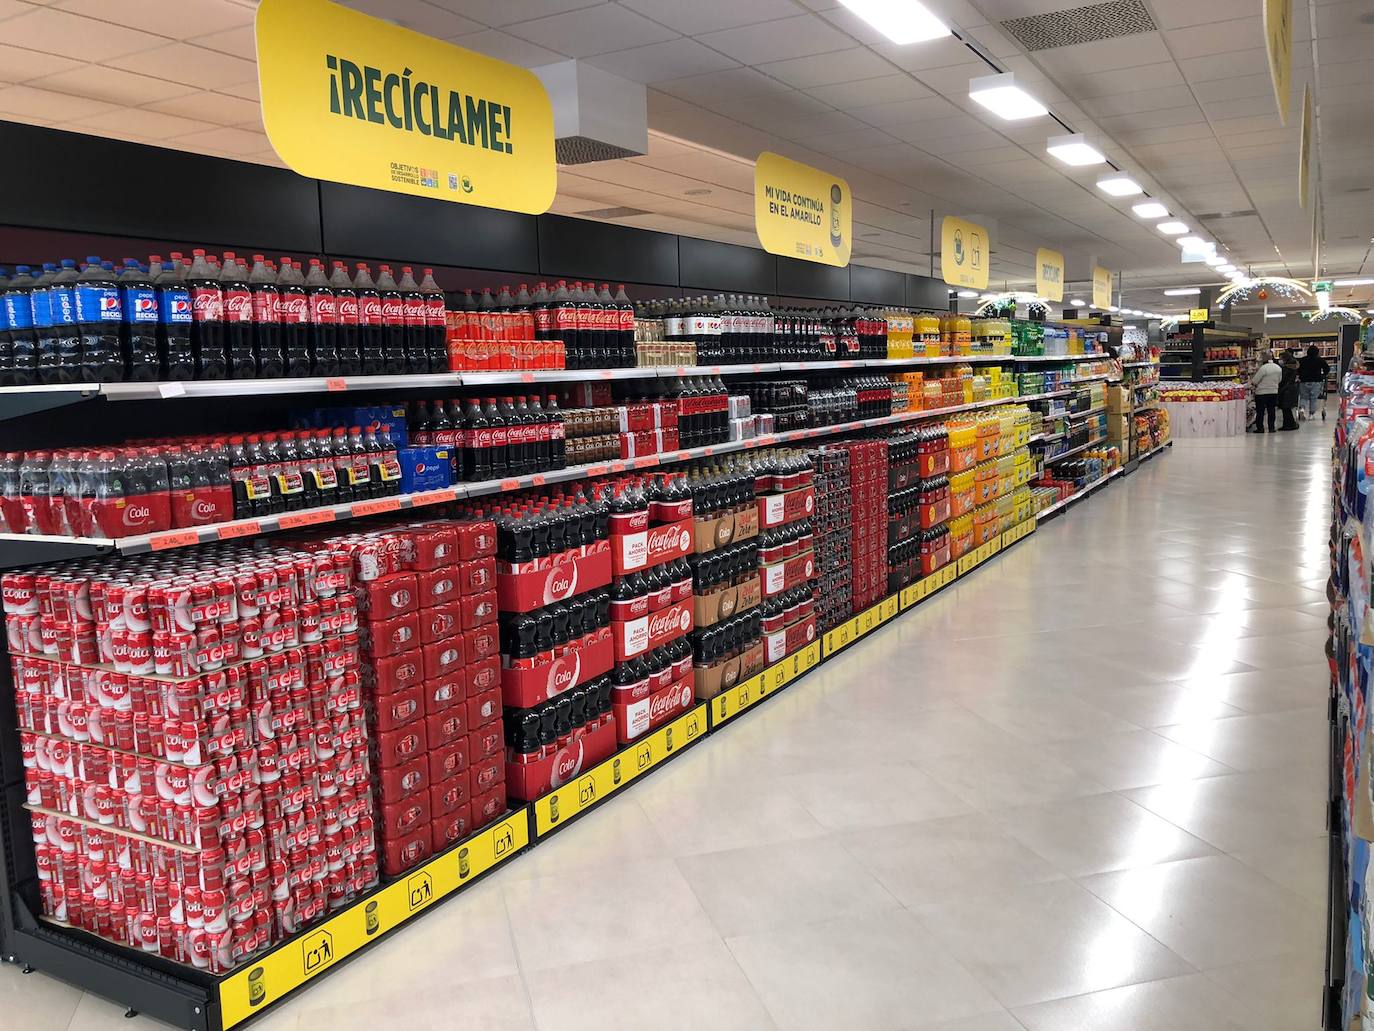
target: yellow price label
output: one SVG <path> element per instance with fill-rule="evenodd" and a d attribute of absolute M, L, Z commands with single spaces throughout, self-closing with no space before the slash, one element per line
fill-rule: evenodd
<path fill-rule="evenodd" d="M 220 982 L 218 990 L 222 1026 L 226 1031 L 263 1010 L 315 976 L 335 966 L 362 947 L 392 931 L 435 902 L 461 889 L 481 874 L 523 850 L 529 843 L 527 810 L 522 808 L 392 883 L 278 947 Z"/>

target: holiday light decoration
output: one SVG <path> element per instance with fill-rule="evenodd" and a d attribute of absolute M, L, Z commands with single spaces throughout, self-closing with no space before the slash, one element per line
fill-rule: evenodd
<path fill-rule="evenodd" d="M 1251 298 L 1266 301 L 1272 297 L 1295 301 L 1299 301 L 1313 297 L 1312 292 L 1300 281 L 1282 277 L 1249 277 L 1237 280 L 1218 295 L 1214 303 L 1218 306 L 1223 306 L 1234 301 L 1243 301 Z"/>
<path fill-rule="evenodd" d="M 1353 321 L 1357 322 L 1361 320 L 1362 316 L 1358 310 L 1340 306 L 1331 306 L 1323 310 L 1319 309 L 1300 313 L 1301 317 L 1311 322 L 1328 320 Z"/>

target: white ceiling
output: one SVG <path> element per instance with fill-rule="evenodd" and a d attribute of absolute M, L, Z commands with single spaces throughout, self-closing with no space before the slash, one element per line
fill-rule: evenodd
<path fill-rule="evenodd" d="M 1004 123 L 967 100 L 967 79 L 992 70 L 956 39 L 896 47 L 832 0 L 349 0 L 351 6 L 511 62 L 531 67 L 573 57 L 649 86 L 650 153 L 643 158 L 562 168 L 555 212 L 574 213 L 623 204 L 649 211 L 622 223 L 752 245 L 752 159 L 767 148 L 846 176 L 856 194 L 855 262 L 929 273 L 931 213 L 970 215 L 994 229 L 993 284 L 1026 286 L 1037 246 L 1056 247 L 1068 257 L 1070 285 L 1083 282 L 1093 261 L 1121 271 L 1128 306 L 1177 311 L 1161 288 L 1207 282 L 1197 265 L 1182 266 L 1176 247 L 1091 185 L 1100 169 L 1068 170 L 1044 155 L 1044 137 L 1065 131 L 1050 118 Z M 1026 85 L 1075 131 L 1082 132 L 1189 224 L 1220 241 L 1230 259 L 1264 274 L 1312 275 L 1311 216 L 1297 201 L 1298 118 L 1303 82 L 1316 80 L 1324 272 L 1340 276 L 1368 274 L 1374 210 L 1367 200 L 1374 141 L 1362 138 L 1374 109 L 1374 0 L 1295 0 L 1294 94 L 1288 127 L 1280 126 L 1267 69 L 1257 0 L 1144 0 L 1156 31 L 1028 53 L 998 22 L 1078 6 L 1078 0 L 924 0 Z M 0 117 L 275 165 L 258 113 L 250 0 L 0 0 Z M 1374 297 L 1366 287 L 1352 298 L 1363 307 Z"/>

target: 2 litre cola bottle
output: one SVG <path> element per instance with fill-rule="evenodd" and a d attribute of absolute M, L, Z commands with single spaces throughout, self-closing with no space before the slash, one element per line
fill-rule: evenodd
<path fill-rule="evenodd" d="M 120 342 L 121 309 L 118 286 L 111 264 L 92 256 L 76 281 L 76 303 L 78 327 L 81 337 L 82 379 L 88 382 L 117 382 L 123 380 L 125 371 Z"/>
<path fill-rule="evenodd" d="M 360 346 L 359 298 L 343 262 L 335 260 L 328 283 L 334 296 L 336 323 L 336 349 L 340 372 L 345 375 L 358 375 L 362 366 Z"/>
<path fill-rule="evenodd" d="M 256 254 L 247 280 L 252 314 L 252 329 L 253 349 L 256 355 L 258 375 L 262 378 L 279 378 L 284 376 L 286 363 L 281 330 L 279 306 L 280 299 L 275 275 L 262 254 Z"/>
<path fill-rule="evenodd" d="M 380 294 L 366 264 L 358 262 L 353 286 L 357 296 L 358 314 L 358 335 L 362 375 L 380 375 L 387 371 L 385 365 L 381 300 Z"/>
<path fill-rule="evenodd" d="M 228 364 L 224 345 L 223 322 L 223 302 L 219 284 L 203 249 L 194 249 L 192 265 L 187 273 L 186 283 L 190 296 L 192 308 L 191 340 L 196 362 L 197 379 L 226 379 Z"/>
<path fill-rule="evenodd" d="M 253 348 L 252 301 L 246 272 L 238 262 L 234 252 L 226 252 L 219 278 L 223 316 L 223 330 L 228 376 L 236 379 L 257 378 L 258 370 Z"/>
<path fill-rule="evenodd" d="M 157 297 L 151 279 L 134 259 L 126 258 L 119 282 L 122 317 L 121 332 L 122 342 L 128 361 L 129 380 L 144 382 L 158 380 L 165 363 L 159 351 L 157 335 L 158 318 Z"/>

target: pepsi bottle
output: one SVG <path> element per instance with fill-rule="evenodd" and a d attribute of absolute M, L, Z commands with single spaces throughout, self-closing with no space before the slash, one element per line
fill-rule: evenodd
<path fill-rule="evenodd" d="M 76 313 L 81 342 L 81 378 L 88 382 L 118 382 L 124 378 L 124 363 L 120 345 L 121 307 L 117 281 L 111 268 L 104 266 L 98 257 L 90 256 L 86 267 L 76 278 Z"/>
<path fill-rule="evenodd" d="M 53 332 L 51 297 L 51 286 L 56 274 L 57 265 L 51 263 L 45 263 L 41 274 L 36 277 L 34 287 L 30 294 L 30 304 L 37 347 L 35 355 L 35 381 L 44 382 L 43 369 L 46 357 L 56 355 L 56 338 Z"/>
<path fill-rule="evenodd" d="M 8 335 L 4 370 L 10 382 L 21 385 L 34 383 L 37 373 L 37 337 L 34 327 L 31 295 L 35 282 L 28 265 L 19 265 L 5 293 L 4 304 Z"/>
<path fill-rule="evenodd" d="M 179 261 L 162 262 L 161 271 L 154 280 L 158 312 L 159 349 L 165 357 L 164 375 L 168 380 L 179 381 L 194 378 L 196 368 L 195 353 L 191 341 L 192 317 L 192 304 L 189 292 L 183 279 L 184 268 Z M 54 283 L 54 303 L 58 299 Z M 59 281 L 63 273 L 58 274 Z"/>
<path fill-rule="evenodd" d="M 128 378 L 134 381 L 145 382 L 157 380 L 161 373 L 162 364 L 157 337 L 158 318 L 157 297 L 150 278 L 133 258 L 126 258 L 123 270 L 119 277 L 122 320 L 121 325 L 122 346 L 127 360 Z"/>

